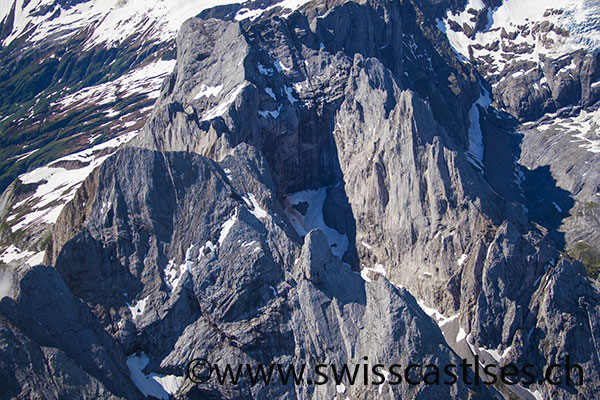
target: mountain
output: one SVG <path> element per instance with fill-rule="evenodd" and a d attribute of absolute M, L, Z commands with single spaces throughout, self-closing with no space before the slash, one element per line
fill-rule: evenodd
<path fill-rule="evenodd" d="M 598 183 L 599 7 L 591 1 L 372 0 L 362 2 L 288 1 L 243 3 L 189 2 L 27 2 L 3 3 L 1 61 L 3 65 L 2 142 L 5 182 L 1 203 L 4 274 L 0 304 L 0 369 L 6 398 L 265 398 L 595 398 L 600 390 L 598 334 L 600 327 Z M 384 384 L 257 384 L 220 385 L 215 379 L 200 385 L 189 379 L 188 364 L 196 358 L 231 365 L 281 364 L 388 365 L 471 363 L 451 385 L 392 384 L 387 370 Z M 536 379 L 470 385 L 483 364 L 532 366 Z M 577 363 L 584 384 L 571 386 L 564 378 L 556 385 L 537 380 L 553 364 Z"/>
<path fill-rule="evenodd" d="M 19 243 L 19 231 L 42 229 L 38 225 L 53 224 L 64 203 L 72 198 L 76 187 L 106 156 L 137 133 L 150 113 L 163 81 L 175 64 L 175 37 L 181 22 L 217 2 L 62 1 L 4 1 L 0 10 L 2 46 L 0 52 L 0 89 L 4 95 L 0 101 L 0 129 L 2 136 L 0 171 L 0 189 L 4 191 L 20 174 L 30 171 L 19 180 L 27 186 L 13 185 L 8 192 L 29 194 L 27 201 L 20 201 L 3 228 L 3 238 Z M 29 184 L 38 184 L 43 179 L 47 181 L 43 189 L 37 193 Z"/>

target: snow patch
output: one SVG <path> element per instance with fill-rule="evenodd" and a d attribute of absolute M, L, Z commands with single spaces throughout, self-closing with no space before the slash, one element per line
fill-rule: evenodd
<path fill-rule="evenodd" d="M 246 19 L 254 20 L 260 16 L 265 12 L 274 8 L 279 7 L 290 11 L 282 16 L 284 18 L 303 5 L 310 0 L 284 0 L 280 2 L 269 6 L 263 9 L 250 9 L 246 7 L 239 10 L 235 17 L 235 21 L 240 21 Z"/>
<path fill-rule="evenodd" d="M 206 254 L 209 254 L 215 251 L 216 247 L 209 239 L 199 250 L 198 253 L 197 261 L 200 261 L 202 257 Z"/>
<path fill-rule="evenodd" d="M 293 104 L 299 100 L 295 98 L 293 94 L 293 89 L 287 86 L 285 86 L 285 92 L 287 96 L 288 100 L 291 104 Z"/>
<path fill-rule="evenodd" d="M 228 109 L 231 104 L 233 104 L 236 99 L 244 88 L 246 84 L 240 84 L 228 93 L 222 103 L 206 111 L 203 116 L 202 121 L 209 121 L 213 119 L 218 117 L 223 116 Z"/>
<path fill-rule="evenodd" d="M 6 46 L 22 35 L 31 32 L 30 41 L 37 42 L 52 35 L 61 38 L 75 35 L 85 29 L 90 29 L 92 34 L 86 41 L 85 48 L 89 49 L 101 43 L 104 47 L 114 47 L 128 38 L 134 36 L 143 36 L 148 40 L 166 41 L 174 39 L 182 23 L 191 16 L 199 14 L 202 10 L 215 6 L 234 3 L 234 0 L 199 0 L 195 1 L 177 0 L 139 0 L 133 1 L 113 0 L 89 1 L 62 7 L 53 1 L 47 0 L 17 0 L 12 32 L 1 44 Z M 2 0 L 0 4 L 0 21 L 8 14 L 12 1 Z M 35 12 L 45 6 L 50 8 L 46 13 Z"/>
<path fill-rule="evenodd" d="M 36 169 L 20 176 L 20 181 L 24 184 L 41 183 L 33 194 L 13 205 L 10 214 L 7 219 L 14 220 L 20 207 L 29 205 L 29 212 L 21 217 L 17 223 L 11 226 L 12 233 L 38 223 L 51 224 L 55 223 L 65 204 L 74 198 L 76 191 L 93 170 L 104 162 L 112 153 L 98 157 L 94 154 L 100 150 L 116 148 L 132 139 L 137 135 L 138 131 L 133 131 L 82 151 L 63 157 L 48 165 Z M 87 165 L 78 169 L 68 169 L 51 166 L 60 161 L 79 161 Z"/>
<path fill-rule="evenodd" d="M 327 188 L 324 187 L 316 190 L 307 190 L 288 195 L 284 197 L 285 212 L 294 228 L 300 236 L 304 236 L 312 229 L 320 229 L 326 236 L 332 252 L 336 256 L 341 259 L 348 248 L 349 242 L 347 236 L 326 225 L 324 221 L 323 210 L 324 203 L 327 195 Z M 304 214 L 294 207 L 303 203 L 307 205 L 306 213 Z"/>
<path fill-rule="evenodd" d="M 270 87 L 268 87 L 264 89 L 267 94 L 268 95 L 275 101 L 277 100 L 276 97 L 275 93 L 273 91 Z"/>
<path fill-rule="evenodd" d="M 218 243 L 219 246 L 222 246 L 230 231 L 233 226 L 237 221 L 237 213 L 233 215 L 226 221 L 222 224 L 222 229 L 219 236 Z"/>
<path fill-rule="evenodd" d="M 258 63 L 258 67 L 259 73 L 266 76 L 270 76 L 273 75 L 274 71 L 272 68 L 265 67 L 265 66 L 260 63 Z"/>
<path fill-rule="evenodd" d="M 131 379 L 144 396 L 152 396 L 164 400 L 168 399 L 177 392 L 183 383 L 185 378 L 173 375 L 162 375 L 154 373 L 147 375 L 143 374 L 143 369 L 149 364 L 149 358 L 143 351 L 139 356 L 134 354 L 126 358 L 126 363 L 130 372 Z"/>
<path fill-rule="evenodd" d="M 138 301 L 131 306 L 128 303 L 128 307 L 132 315 L 132 319 L 134 320 L 139 316 L 143 314 L 145 310 L 146 304 L 148 300 L 149 296 L 148 296 L 143 299 Z"/>
<path fill-rule="evenodd" d="M 360 273 L 361 277 L 367 282 L 372 282 L 370 278 L 369 279 L 369 274 L 370 272 L 383 275 L 384 276 L 386 276 L 384 266 L 380 264 L 376 264 L 374 268 L 368 267 L 363 268 Z"/>
<path fill-rule="evenodd" d="M 523 61 L 535 62 L 540 65 L 545 57 L 555 58 L 581 48 L 595 52 L 600 46 L 600 4 L 594 1 L 578 0 L 574 1 L 560 0 L 506 0 L 498 7 L 488 9 L 488 26 L 470 38 L 462 31 L 455 32 L 451 27 L 451 22 L 456 23 L 462 27 L 466 24 L 471 28 L 475 28 L 475 17 L 466 11 L 470 8 L 480 10 L 481 2 L 470 0 L 464 10 L 454 15 L 449 9 L 443 21 L 438 20 L 438 29 L 445 33 L 453 49 L 463 60 L 472 54 L 477 59 L 489 61 L 491 73 L 501 72 L 514 62 Z M 539 24 L 548 22 L 569 32 L 567 36 L 562 36 L 553 31 L 545 31 L 539 28 Z M 514 45 L 527 47 L 528 51 L 518 53 L 504 54 L 504 48 Z M 502 36 L 503 30 L 509 33 L 517 33 L 513 40 Z M 486 46 L 496 42 L 501 43 L 498 50 Z M 545 13 L 551 9 L 561 10 L 561 13 Z"/>
<path fill-rule="evenodd" d="M 30 251 L 22 251 L 17 247 L 11 244 L 0 256 L 0 261 L 7 264 L 13 261 L 21 259 L 32 255 L 34 253 Z"/>
<path fill-rule="evenodd" d="M 484 347 L 478 347 L 478 348 L 480 352 L 484 352 L 492 356 L 496 362 L 500 362 L 503 358 L 505 358 L 508 353 L 512 348 L 512 346 L 510 346 L 503 350 L 505 351 L 500 352 L 496 349 L 488 349 Z"/>
<path fill-rule="evenodd" d="M 76 92 L 63 97 L 57 104 L 64 108 L 71 106 L 91 104 L 96 105 L 108 104 L 117 100 L 117 96 L 121 93 L 127 93 L 128 96 L 139 94 L 154 98 L 158 97 L 161 85 L 164 79 L 174 68 L 176 60 L 159 60 L 136 69 L 114 80 L 93 86 L 86 87 Z M 116 111 L 111 109 L 106 112 L 109 117 L 119 115 Z"/>
<path fill-rule="evenodd" d="M 537 389 L 534 391 L 529 391 L 535 398 L 537 400 L 544 400 L 541 393 Z"/>
<path fill-rule="evenodd" d="M 563 210 L 562 209 L 556 202 L 552 202 L 553 205 L 559 213 L 562 213 Z"/>
<path fill-rule="evenodd" d="M 27 260 L 27 264 L 28 264 L 31 266 L 41 265 L 43 263 L 45 255 L 45 251 L 42 251 L 35 254 L 35 255 Z"/>
<path fill-rule="evenodd" d="M 453 321 L 459 317 L 459 313 L 449 317 L 444 316 L 443 314 L 434 308 L 426 306 L 423 300 L 418 300 L 417 302 L 420 307 L 427 315 L 433 319 L 440 328 L 449 323 Z"/>
<path fill-rule="evenodd" d="M 13 291 L 13 283 L 12 285 L 13 276 L 11 272 L 10 271 L 6 272 L 0 271 L 0 299 L 1 299 L 7 296 L 11 296 L 11 295 Z"/>
<path fill-rule="evenodd" d="M 268 215 L 267 211 L 260 207 L 260 206 L 254 195 L 255 194 L 247 193 L 248 197 L 242 196 L 243 200 L 245 201 L 247 205 L 252 206 L 252 210 L 249 212 L 252 214 L 258 219 L 266 218 Z"/>
<path fill-rule="evenodd" d="M 277 109 L 278 110 L 274 110 L 268 111 L 270 110 L 264 111 L 265 110 L 259 111 L 257 112 L 259 116 L 263 117 L 264 118 L 270 118 L 268 117 L 275 119 L 279 117 L 282 107 L 282 105 L 279 105 Z"/>
<path fill-rule="evenodd" d="M 203 84 L 202 86 L 201 84 L 200 90 L 196 95 L 193 100 L 197 100 L 203 97 L 212 97 L 216 96 L 222 91 L 223 87 L 223 85 L 213 86 L 207 86 Z"/>
<path fill-rule="evenodd" d="M 480 112 L 479 107 L 487 109 L 491 103 L 491 97 L 488 91 L 482 87 L 482 93 L 478 100 L 472 105 L 469 111 L 469 118 L 470 124 L 468 132 L 469 143 L 468 150 L 466 153 L 468 160 L 478 169 L 483 173 L 483 162 L 484 152 L 483 135 L 480 123 Z"/>
<path fill-rule="evenodd" d="M 284 64 L 277 60 L 273 60 L 273 65 L 278 72 L 280 73 L 285 71 L 286 72 L 290 71 L 292 69 L 287 67 Z"/>
<path fill-rule="evenodd" d="M 459 332 L 457 333 L 456 340 L 457 343 L 465 339 L 467 335 L 463 328 L 461 328 L 463 327 L 459 328 Z"/>

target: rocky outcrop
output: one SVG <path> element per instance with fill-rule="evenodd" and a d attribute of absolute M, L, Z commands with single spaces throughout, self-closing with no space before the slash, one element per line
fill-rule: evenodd
<path fill-rule="evenodd" d="M 539 66 L 534 66 L 526 63 L 514 65 L 493 79 L 498 82 L 494 87 L 494 95 L 499 108 L 504 109 L 517 118 L 524 121 L 536 120 L 547 113 L 552 113 L 564 107 L 576 105 L 584 107 L 590 106 L 600 99 L 600 89 L 591 85 L 600 78 L 600 69 L 597 56 L 581 50 L 555 59 L 547 59 Z"/>
<path fill-rule="evenodd" d="M 57 268 L 37 267 L 20 280 L 21 290 L 15 301 L 6 297 L 1 308 L 16 336 L 22 328 L 28 335 L 19 344 L 38 336 L 37 320 L 43 332 L 61 327 L 68 333 L 38 342 L 62 349 L 48 359 L 59 358 L 67 374 L 72 359 L 85 367 L 100 362 L 96 369 L 89 367 L 78 384 L 107 399 L 112 393 L 134 399 L 134 395 L 103 388 L 107 381 L 129 380 L 123 369 L 124 357 L 141 350 L 151 358 L 146 371 L 183 376 L 188 361 L 198 357 L 234 365 L 241 363 L 291 363 L 351 365 L 358 363 L 392 365 L 426 361 L 438 365 L 461 364 L 456 354 L 445 344 L 441 332 L 406 289 L 395 287 L 383 275 L 367 281 L 332 254 L 326 236 L 319 230 L 310 231 L 301 245 L 273 193 L 273 185 L 266 162 L 254 148 L 242 143 L 220 164 L 191 153 L 166 153 L 137 149 L 122 149 L 88 179 L 74 200 L 63 212 L 54 234 L 50 252 L 47 261 Z M 314 398 L 333 396 L 343 390 L 333 384 L 315 386 L 305 382 L 290 390 L 289 386 L 241 384 L 232 388 L 212 382 L 199 386 L 185 379 L 177 391 L 177 396 L 217 393 L 234 398 L 271 398 L 275 397 Z M 342 393 L 363 398 L 375 398 L 381 395 L 422 398 L 438 395 L 467 398 L 476 394 L 492 396 L 488 389 L 466 387 L 459 369 L 457 385 L 430 386 L 392 385 L 348 385 Z M 103 351 L 83 362 L 79 347 L 89 342 L 101 341 Z M 82 334 L 76 345 L 66 346 L 71 331 Z M 40 384 L 60 373 L 51 370 L 39 376 Z M 64 319 L 53 318 L 48 306 L 63 310 Z M 29 276 L 51 275 L 28 286 Z M 26 395 L 30 386 L 15 387 L 15 394 Z M 107 377 L 103 364 L 117 362 Z M 51 296 L 42 286 L 56 286 Z M 41 290 L 26 297 L 26 288 Z M 48 297 L 41 308 L 34 300 Z M 3 374 L 14 377 L 6 365 Z"/>
<path fill-rule="evenodd" d="M 129 378 L 124 355 L 115 340 L 106 332 L 81 300 L 73 296 L 55 268 L 39 266 L 21 273 L 15 297 L 4 297 L 0 303 L 0 335 L 3 343 L 0 360 L 0 373 L 3 377 L 2 398 L 33 398 L 40 397 L 54 399 L 69 397 L 102 398 L 112 399 L 123 398 L 140 398 L 140 394 Z"/>

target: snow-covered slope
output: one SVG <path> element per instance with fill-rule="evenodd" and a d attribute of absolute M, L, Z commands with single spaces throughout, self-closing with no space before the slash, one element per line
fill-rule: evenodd
<path fill-rule="evenodd" d="M 600 47 L 600 3 L 594 0 L 550 0 L 546 1 L 528 0 L 505 0 L 501 6 L 496 8 L 487 8 L 481 0 L 469 0 L 463 11 L 454 13 L 449 10 L 444 21 L 438 21 L 438 27 L 446 33 L 455 51 L 467 59 L 487 65 L 488 75 L 495 75 L 521 61 L 540 62 L 546 57 L 554 58 L 582 48 L 596 52 Z M 484 22 L 478 24 L 479 19 Z"/>
<path fill-rule="evenodd" d="M 16 0 L 12 32 L 3 42 L 4 47 L 33 28 L 30 39 L 33 43 L 46 39 L 51 35 L 63 36 L 73 34 L 81 29 L 90 28 L 94 31 L 87 41 L 88 47 L 97 44 L 112 46 L 135 34 L 144 36 L 146 40 L 153 38 L 162 40 L 174 37 L 179 27 L 186 19 L 196 15 L 204 9 L 224 4 L 237 2 L 233 0 L 123 0 L 87 1 L 64 8 L 56 0 Z M 4 19 L 10 12 L 10 1 L 4 0 L 0 5 L 0 19 Z"/>

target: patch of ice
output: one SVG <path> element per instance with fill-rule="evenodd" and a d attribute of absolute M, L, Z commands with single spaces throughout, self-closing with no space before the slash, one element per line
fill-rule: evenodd
<path fill-rule="evenodd" d="M 275 298 L 278 298 L 279 297 L 277 292 L 275 288 L 273 286 L 269 286 L 269 287 L 271 290 Z"/>
<path fill-rule="evenodd" d="M 265 66 L 260 63 L 258 63 L 258 67 L 259 73 L 263 74 L 261 75 L 269 76 L 273 75 L 274 71 L 272 68 L 265 67 Z"/>
<path fill-rule="evenodd" d="M 363 241 L 361 241 L 361 245 L 370 250 L 372 249 L 372 246 Z"/>
<path fill-rule="evenodd" d="M 457 262 L 458 266 L 462 266 L 467 259 L 468 258 L 467 254 L 462 254 L 458 261 Z"/>

